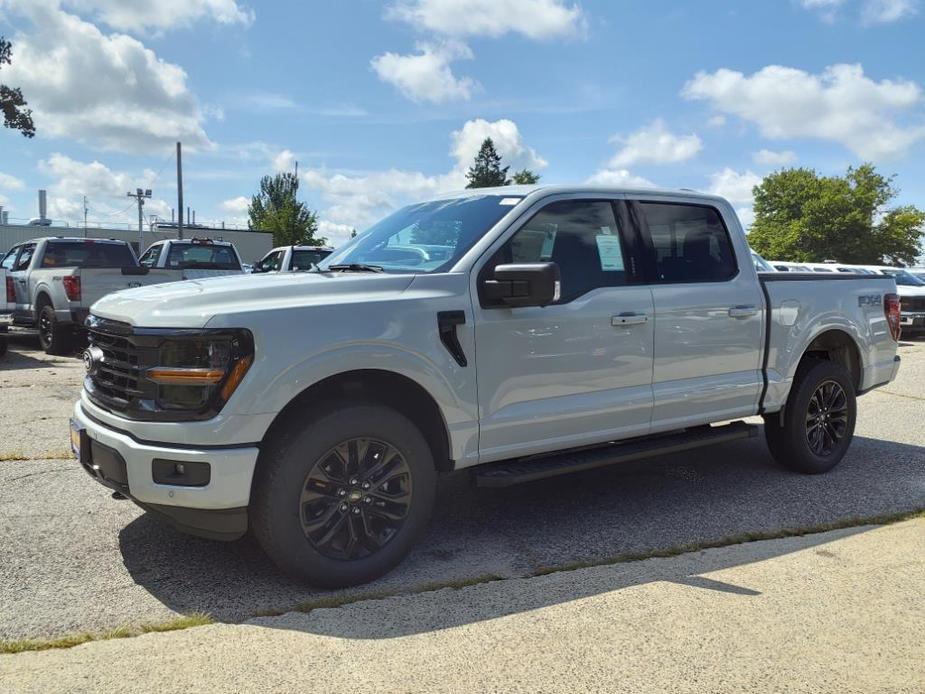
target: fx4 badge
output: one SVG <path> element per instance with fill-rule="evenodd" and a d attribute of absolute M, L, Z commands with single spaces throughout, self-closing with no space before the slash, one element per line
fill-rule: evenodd
<path fill-rule="evenodd" d="M 882 306 L 882 295 L 874 294 L 869 295 L 862 295 L 858 297 L 858 301 L 859 307 L 878 307 Z"/>

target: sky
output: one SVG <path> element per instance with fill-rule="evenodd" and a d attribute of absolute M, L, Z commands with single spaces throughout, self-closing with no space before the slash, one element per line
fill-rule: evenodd
<path fill-rule="evenodd" d="M 0 127 L 0 202 L 15 220 L 37 216 L 37 188 L 48 189 L 49 217 L 74 224 L 83 220 L 83 196 L 88 196 L 89 223 L 137 225 L 137 209 L 125 193 L 140 187 L 154 190 L 144 213 L 168 218 L 176 204 L 175 141 L 183 141 L 184 200 L 197 212 L 197 220 L 246 225 L 248 202 L 263 175 L 299 168 L 301 197 L 318 213 L 321 233 L 335 244 L 402 204 L 465 186 L 465 172 L 483 139 L 491 136 L 511 171 L 529 167 L 549 183 L 590 183 L 696 189 L 725 195 L 748 224 L 753 217 L 751 187 L 780 167 L 803 166 L 831 175 L 868 160 L 895 177 L 900 202 L 925 207 L 925 0 L 582 0 L 360 0 L 285 2 L 230 0 L 0 0 L 0 34 L 13 41 L 13 63 L 0 69 L 0 83 L 20 87 L 34 113 L 35 139 Z"/>

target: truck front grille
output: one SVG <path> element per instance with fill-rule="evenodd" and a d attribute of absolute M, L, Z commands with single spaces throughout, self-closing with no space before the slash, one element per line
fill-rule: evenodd
<path fill-rule="evenodd" d="M 901 311 L 906 312 L 925 312 L 925 297 L 906 297 L 901 299 Z"/>
<path fill-rule="evenodd" d="M 91 316 L 87 322 L 89 347 L 88 372 L 85 381 L 85 387 L 91 400 L 105 409 L 118 413 L 124 413 L 131 409 L 136 409 L 139 402 L 154 396 L 153 385 L 141 377 L 147 350 L 137 344 L 129 324 Z"/>

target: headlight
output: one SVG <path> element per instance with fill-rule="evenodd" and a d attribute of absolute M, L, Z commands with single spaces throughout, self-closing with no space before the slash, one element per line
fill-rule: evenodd
<path fill-rule="evenodd" d="M 245 330 L 191 331 L 187 334 L 178 333 L 159 341 L 155 365 L 146 369 L 145 378 L 157 385 L 156 405 L 160 410 L 217 411 L 230 398 L 242 380 L 253 361 L 254 349 L 252 334 Z"/>

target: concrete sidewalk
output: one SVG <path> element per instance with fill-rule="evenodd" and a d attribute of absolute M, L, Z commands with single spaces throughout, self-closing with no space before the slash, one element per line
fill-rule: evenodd
<path fill-rule="evenodd" d="M 510 579 L 463 588 L 361 602 L 343 607 L 257 619 L 241 625 L 216 625 L 90 644 L 66 650 L 0 656 L 0 692 L 377 691 L 381 692 L 584 691 L 621 692 L 925 692 L 925 518 L 888 526 L 860 527 L 798 538 L 757 542 L 674 557 L 569 571 L 528 579 Z"/>

